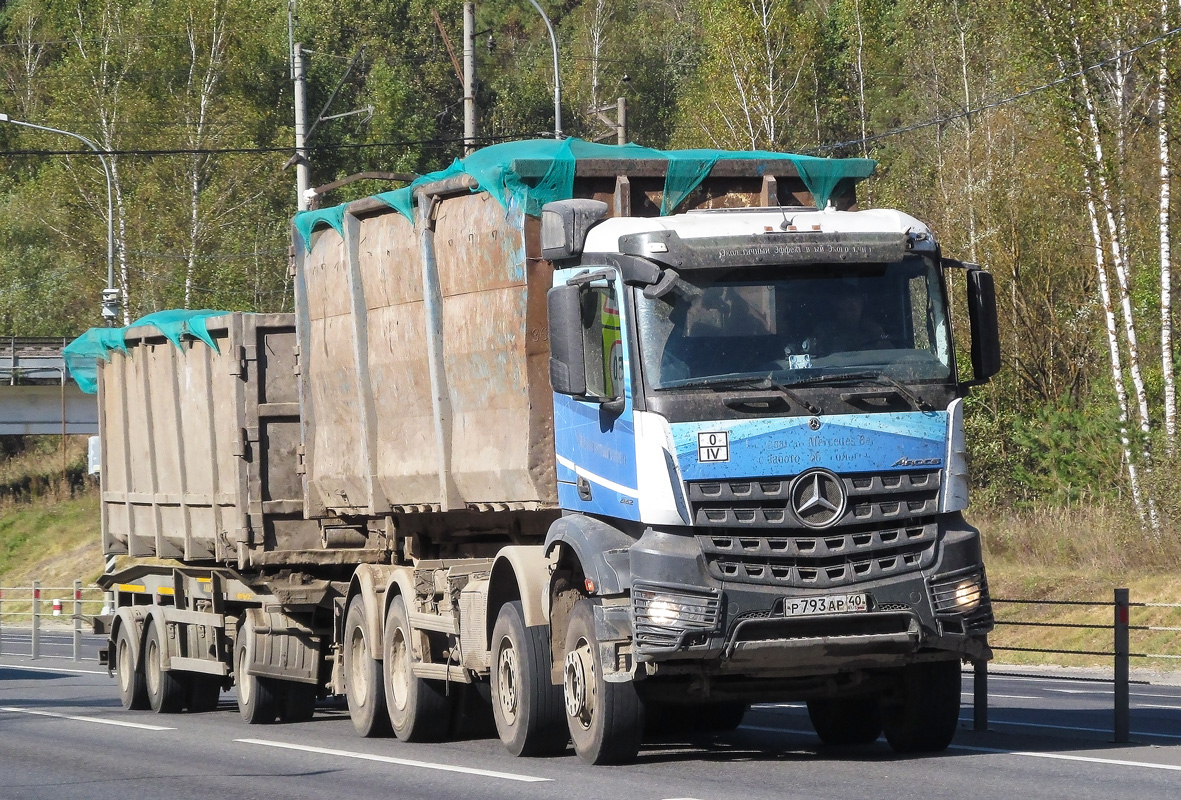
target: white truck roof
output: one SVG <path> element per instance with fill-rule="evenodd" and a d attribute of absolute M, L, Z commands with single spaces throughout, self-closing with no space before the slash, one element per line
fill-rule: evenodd
<path fill-rule="evenodd" d="M 763 232 L 781 234 L 786 231 L 837 233 L 930 233 L 929 228 L 921 221 L 903 212 L 891 209 L 874 209 L 858 211 L 818 210 L 786 207 L 702 210 L 664 217 L 620 217 L 607 219 L 593 227 L 589 233 L 584 248 L 585 252 L 619 252 L 619 237 L 652 231 L 673 230 L 682 239 L 749 235 Z"/>

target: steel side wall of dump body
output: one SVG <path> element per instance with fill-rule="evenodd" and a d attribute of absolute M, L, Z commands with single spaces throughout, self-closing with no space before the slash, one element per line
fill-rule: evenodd
<path fill-rule="evenodd" d="M 392 209 L 363 201 L 347 207 L 343 237 L 324 227 L 313 232 L 310 253 L 297 246 L 296 285 L 299 322 L 307 503 L 309 516 L 356 513 L 374 515 L 400 510 L 440 510 L 461 508 L 525 510 L 556 506 L 552 394 L 549 386 L 545 296 L 553 280 L 550 264 L 534 256 L 540 251 L 538 220 L 501 206 L 488 194 L 467 192 L 439 199 L 433 219 L 434 268 L 423 269 L 421 231 Z M 441 351 L 437 398 L 433 397 L 430 356 L 432 345 Z"/>
<path fill-rule="evenodd" d="M 132 329 L 126 334 L 127 352 L 113 351 L 109 361 L 98 364 L 98 396 L 102 473 L 102 537 L 104 553 L 181 559 L 190 562 L 247 563 L 247 551 L 306 548 L 318 545 L 318 525 L 304 522 L 298 475 L 299 413 L 295 373 L 294 315 L 233 313 L 207 320 L 216 349 L 185 335 L 178 349 L 151 325 Z"/>

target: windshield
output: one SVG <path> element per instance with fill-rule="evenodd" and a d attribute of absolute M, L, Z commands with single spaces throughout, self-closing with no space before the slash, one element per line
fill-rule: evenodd
<path fill-rule="evenodd" d="M 918 256 L 887 264 L 825 264 L 812 267 L 744 268 L 683 273 L 674 291 L 652 301 L 637 293 L 637 318 L 643 364 L 648 383 L 655 389 L 695 386 L 721 386 L 769 377 L 783 385 L 820 382 L 825 376 L 864 372 L 906 382 L 944 381 L 951 377 L 951 344 L 944 297 L 938 273 L 930 261 Z"/>

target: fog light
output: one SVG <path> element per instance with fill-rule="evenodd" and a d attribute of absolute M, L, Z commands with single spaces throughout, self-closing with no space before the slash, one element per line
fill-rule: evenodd
<path fill-rule="evenodd" d="M 969 611 L 976 607 L 979 603 L 981 598 L 981 589 L 978 578 L 974 578 L 962 581 L 956 586 L 954 597 L 954 602 L 960 611 Z"/>
<path fill-rule="evenodd" d="M 674 624 L 678 619 L 681 609 L 678 604 L 663 598 L 652 600 L 648 607 L 648 617 L 651 622 L 658 625 L 668 626 Z"/>

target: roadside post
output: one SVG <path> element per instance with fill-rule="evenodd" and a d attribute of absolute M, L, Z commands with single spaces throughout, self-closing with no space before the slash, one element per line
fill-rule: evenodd
<path fill-rule="evenodd" d="M 73 584 L 74 594 L 74 599 L 72 619 L 73 623 L 73 658 L 75 662 L 81 661 L 81 637 L 82 633 L 81 629 L 82 619 L 82 591 L 80 579 L 75 579 Z"/>
<path fill-rule="evenodd" d="M 1129 590 L 1125 588 L 1115 588 L 1114 594 L 1114 742 L 1126 744 L 1129 740 L 1129 680 L 1130 676 L 1129 621 Z"/>
<path fill-rule="evenodd" d="M 40 657 L 40 597 L 41 589 L 39 580 L 34 580 L 32 584 L 32 606 L 31 659 L 37 659 Z"/>
<path fill-rule="evenodd" d="M 973 662 L 974 671 L 973 688 L 974 705 L 973 710 L 973 731 L 988 731 L 988 660 L 981 659 Z"/>

